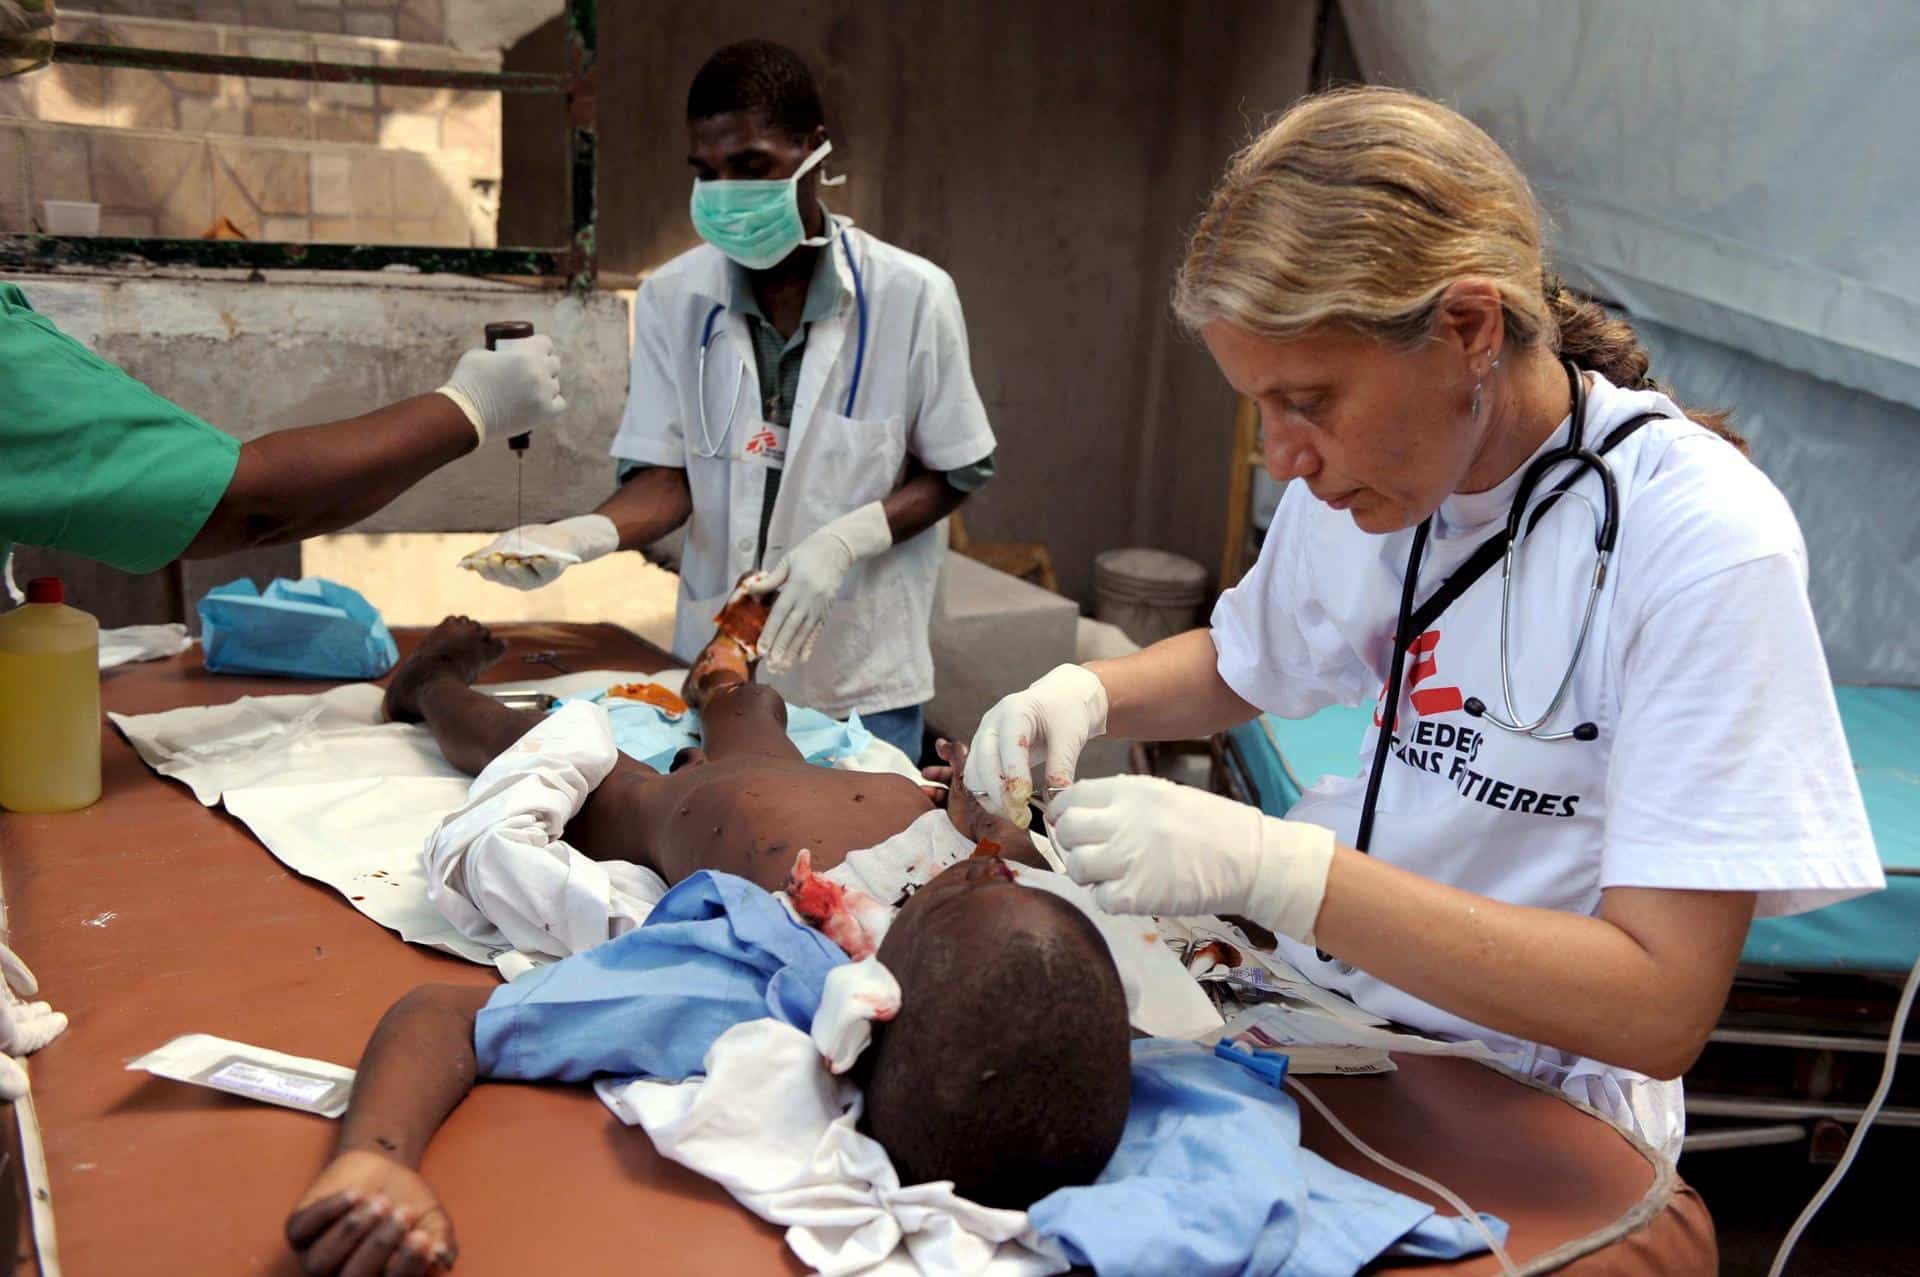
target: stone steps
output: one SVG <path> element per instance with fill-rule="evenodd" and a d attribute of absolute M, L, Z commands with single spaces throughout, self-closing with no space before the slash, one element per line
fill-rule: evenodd
<path fill-rule="evenodd" d="M 102 204 L 102 234 L 200 236 L 225 217 L 251 239 L 486 246 L 495 243 L 500 171 L 500 100 L 498 94 L 443 89 L 329 84 L 58 64 L 0 85 L 0 231 L 32 230 L 44 199 L 89 200 Z M 402 40 L 63 11 L 57 34 L 63 40 L 354 64 L 498 70 L 500 57 Z"/>

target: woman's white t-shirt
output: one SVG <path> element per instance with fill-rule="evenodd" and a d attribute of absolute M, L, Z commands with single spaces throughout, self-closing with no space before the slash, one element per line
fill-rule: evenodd
<path fill-rule="evenodd" d="M 1757 468 L 1654 391 L 1625 391 L 1590 373 L 1584 441 L 1595 449 L 1612 428 L 1643 412 L 1662 412 L 1607 454 L 1619 490 L 1619 541 L 1567 699 L 1547 730 L 1594 722 L 1597 740 L 1543 742 L 1503 731 L 1464 712 L 1471 696 L 1508 718 L 1500 677 L 1501 570 L 1494 566 L 1437 620 L 1408 656 L 1393 746 L 1381 785 L 1370 853 L 1405 869 L 1501 901 L 1595 915 L 1606 887 L 1756 891 L 1758 916 L 1798 913 L 1884 886 L 1807 597 L 1805 544 L 1786 500 Z M 1251 574 L 1218 602 L 1211 623 L 1221 676 L 1247 702 L 1284 717 L 1304 717 L 1329 704 L 1376 705 L 1358 777 L 1322 780 L 1289 813 L 1355 840 L 1413 531 L 1373 536 L 1291 484 Z M 1675 1157 L 1685 1127 L 1681 1085 L 1503 1036 L 1284 940 L 1282 953 L 1315 980 L 1378 1014 L 1441 1037 L 1475 1038 L 1524 1056 L 1528 1072 L 1597 1107 Z M 1580 501 L 1560 500 L 1518 550 L 1509 637 L 1515 711 L 1526 722 L 1546 708 L 1567 669 L 1596 562 L 1593 521 Z M 1435 515 L 1415 597 L 1421 602 L 1504 522 L 1525 466 L 1492 491 L 1450 497 Z M 1573 487 L 1599 507 L 1599 478 L 1589 471 Z M 1566 442 L 1565 420 L 1541 450 Z"/>

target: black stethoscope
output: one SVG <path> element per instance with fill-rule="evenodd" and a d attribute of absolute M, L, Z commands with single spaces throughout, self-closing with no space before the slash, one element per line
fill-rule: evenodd
<path fill-rule="evenodd" d="M 1572 400 L 1569 442 L 1536 458 L 1524 472 L 1503 530 L 1487 540 L 1417 609 L 1414 604 L 1419 565 L 1430 534 L 1431 516 L 1416 528 L 1406 570 L 1379 733 L 1361 809 L 1354 847 L 1368 851 L 1380 787 L 1395 728 L 1406 657 L 1411 643 L 1498 560 L 1502 569 L 1500 667 L 1505 716 L 1492 712 L 1478 696 L 1465 700 L 1465 712 L 1506 731 L 1546 742 L 1567 740 L 1592 741 L 1598 737 L 1597 724 L 1585 721 L 1562 733 L 1542 730 L 1564 705 L 1587 644 L 1597 603 L 1619 535 L 1618 483 L 1603 455 L 1658 413 L 1641 414 L 1612 431 L 1597 451 L 1584 445 L 1586 390 L 1583 377 L 1571 362 L 1563 360 Z M 1514 708 L 1508 633 L 1515 558 L 1519 542 L 1562 495 L 1585 504 L 1594 521 L 1596 561 L 1580 629 L 1563 678 L 1544 712 L 1528 721 Z M 1571 464 L 1574 468 L 1528 514 L 1535 491 L 1556 468 Z M 1600 476 L 1601 493 L 1598 507 L 1587 495 L 1569 489 L 1589 471 Z"/>

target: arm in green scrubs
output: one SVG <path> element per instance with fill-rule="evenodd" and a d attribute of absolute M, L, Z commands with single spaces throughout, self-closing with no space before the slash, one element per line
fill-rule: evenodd
<path fill-rule="evenodd" d="M 77 552 L 134 574 L 154 571 L 177 558 L 200 531 L 234 476 L 241 444 L 168 400 L 87 350 L 33 310 L 18 287 L 0 283 L 0 543 L 16 542 Z"/>
<path fill-rule="evenodd" d="M 129 572 L 151 572 L 178 558 L 204 558 L 334 532 L 371 516 L 435 470 L 474 450 L 483 439 L 524 433 L 559 418 L 566 406 L 560 391 L 561 360 L 546 336 L 515 343 L 513 350 L 467 350 L 440 389 L 339 421 L 263 433 L 242 445 L 88 351 L 34 311 L 18 287 L 0 283 L 0 562 L 12 541 L 78 552 Z"/>

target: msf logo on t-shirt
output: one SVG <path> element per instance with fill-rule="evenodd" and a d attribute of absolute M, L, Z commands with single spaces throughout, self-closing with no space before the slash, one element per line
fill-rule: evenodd
<path fill-rule="evenodd" d="M 1477 770 L 1484 738 L 1479 731 L 1461 724 L 1432 721 L 1438 716 L 1464 709 L 1464 700 L 1459 687 L 1430 685 L 1438 674 L 1437 653 L 1441 632 L 1434 629 L 1421 635 L 1408 649 L 1410 664 L 1404 673 L 1411 706 L 1419 720 L 1409 731 L 1404 721 L 1395 724 L 1405 735 L 1395 735 L 1389 748 L 1395 757 L 1412 769 L 1445 778 L 1463 798 L 1504 811 L 1533 815 L 1571 818 L 1577 810 L 1581 795 L 1550 793 Z M 1382 727 L 1386 691 L 1384 687 L 1374 715 L 1375 728 Z"/>
<path fill-rule="evenodd" d="M 1415 714 L 1425 718 L 1460 710 L 1465 702 L 1458 686 L 1433 686 L 1422 689 L 1419 685 L 1438 675 L 1437 651 L 1442 633 L 1436 629 L 1425 632 L 1409 646 L 1407 653 L 1406 687 L 1411 691 L 1410 702 Z M 1375 728 L 1382 726 L 1386 689 L 1382 688 L 1373 719 Z"/>

